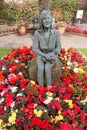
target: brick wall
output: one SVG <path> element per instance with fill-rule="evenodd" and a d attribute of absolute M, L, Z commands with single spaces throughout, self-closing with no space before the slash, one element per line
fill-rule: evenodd
<path fill-rule="evenodd" d="M 83 17 L 81 21 L 84 22 L 86 22 L 87 24 L 87 0 L 77 0 L 79 6 L 79 10 L 80 9 L 84 10 Z"/>
<path fill-rule="evenodd" d="M 87 9 L 87 0 L 77 0 L 78 4 L 80 9 Z"/>

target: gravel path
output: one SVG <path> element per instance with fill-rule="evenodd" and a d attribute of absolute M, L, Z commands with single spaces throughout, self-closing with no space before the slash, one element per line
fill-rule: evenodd
<path fill-rule="evenodd" d="M 28 46 L 32 45 L 32 41 L 33 37 L 30 33 L 25 34 L 27 35 L 21 35 L 23 36 L 16 34 L 10 34 L 3 36 L 0 35 L 0 48 L 16 48 L 20 47 L 24 45 Z M 71 47 L 78 48 L 87 48 L 87 37 L 83 36 L 75 35 L 67 33 L 66 33 L 62 36 L 61 37 L 62 48 L 67 48 Z"/>

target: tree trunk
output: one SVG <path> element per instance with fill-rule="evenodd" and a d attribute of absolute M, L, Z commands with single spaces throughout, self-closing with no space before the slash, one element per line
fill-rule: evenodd
<path fill-rule="evenodd" d="M 49 0 L 40 0 L 38 1 L 39 11 L 39 15 L 40 15 L 42 10 L 50 8 L 49 7 Z"/>

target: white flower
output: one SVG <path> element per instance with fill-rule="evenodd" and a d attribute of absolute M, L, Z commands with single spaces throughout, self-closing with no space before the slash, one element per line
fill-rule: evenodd
<path fill-rule="evenodd" d="M 19 61 L 17 60 L 14 61 L 17 63 L 19 63 Z"/>
<path fill-rule="evenodd" d="M 5 112 L 6 111 L 6 107 L 4 107 Z"/>
<path fill-rule="evenodd" d="M 4 98 L 1 98 L 0 101 L 0 105 L 4 100 Z"/>
<path fill-rule="evenodd" d="M 85 98 L 85 102 L 83 104 L 85 105 L 87 101 L 87 95 Z"/>
<path fill-rule="evenodd" d="M 22 93 L 18 93 L 17 96 L 18 97 L 19 96 L 23 96 Z"/>
<path fill-rule="evenodd" d="M 19 72 L 18 75 L 23 76 L 23 73 L 21 72 Z"/>
<path fill-rule="evenodd" d="M 78 73 L 78 68 L 74 68 L 73 71 L 76 73 Z"/>
<path fill-rule="evenodd" d="M 11 88 L 12 93 L 15 93 L 16 92 L 18 87 L 15 86 Z"/>
<path fill-rule="evenodd" d="M 6 70 L 5 66 L 3 66 L 2 69 L 3 71 Z"/>
<path fill-rule="evenodd" d="M 42 103 L 46 104 L 50 103 L 53 99 L 53 97 L 47 97 L 47 99 Z"/>
<path fill-rule="evenodd" d="M 4 95 L 4 91 L 2 91 L 1 94 L 2 97 Z"/>
<path fill-rule="evenodd" d="M 68 66 L 71 66 L 72 64 L 69 60 L 67 63 Z"/>
<path fill-rule="evenodd" d="M 15 105 L 15 100 L 11 105 L 10 107 L 13 108 Z"/>

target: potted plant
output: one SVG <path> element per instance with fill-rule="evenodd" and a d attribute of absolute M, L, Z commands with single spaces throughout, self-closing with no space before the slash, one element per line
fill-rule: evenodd
<path fill-rule="evenodd" d="M 19 34 L 23 35 L 26 34 L 27 26 L 27 22 L 25 22 L 22 18 L 18 20 L 20 21 L 17 22 L 18 30 Z"/>
<path fill-rule="evenodd" d="M 64 21 L 60 21 L 56 23 L 55 22 L 54 27 L 55 29 L 59 29 L 58 30 L 61 36 L 62 35 L 63 35 L 67 26 L 67 23 Z"/>

